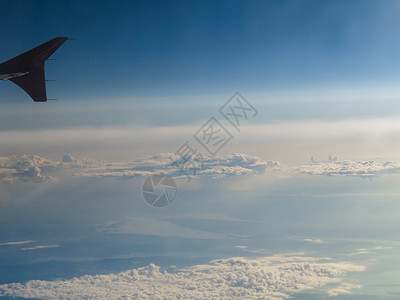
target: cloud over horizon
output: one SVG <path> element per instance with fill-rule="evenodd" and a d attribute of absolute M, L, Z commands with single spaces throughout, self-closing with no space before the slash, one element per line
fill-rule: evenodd
<path fill-rule="evenodd" d="M 178 166 L 182 158 L 172 153 L 160 153 L 129 161 L 115 162 L 108 162 L 91 159 L 77 159 L 69 154 L 65 154 L 60 161 L 54 161 L 34 155 L 24 155 L 5 157 L 0 157 L 0 182 L 12 183 L 17 182 L 55 182 L 61 175 L 92 178 L 106 178 L 129 179 L 161 173 L 178 178 L 187 176 Z M 283 167 L 279 162 L 271 160 L 263 160 L 258 157 L 239 153 L 234 153 L 229 155 L 219 156 L 207 156 L 202 159 L 194 158 L 185 164 L 185 169 L 191 177 L 205 176 L 216 179 L 225 177 L 236 176 L 258 175 L 263 174 L 267 171 L 286 171 L 293 174 L 299 173 L 301 174 L 331 176 L 348 176 L 366 178 L 382 175 L 400 174 L 400 162 L 396 161 L 379 162 L 375 161 L 363 161 L 341 160 L 330 156 L 328 161 L 320 161 L 311 156 L 312 163 L 293 168 Z M 190 162 L 196 163 L 192 166 Z"/>
<path fill-rule="evenodd" d="M 311 157 L 312 164 L 300 166 L 297 170 L 301 173 L 311 175 L 337 176 L 370 177 L 387 174 L 395 174 L 400 173 L 400 162 L 387 161 L 382 163 L 375 161 L 357 161 L 345 160 L 341 161 L 336 158 L 330 157 L 328 161 L 319 161 Z"/>
<path fill-rule="evenodd" d="M 140 176 L 146 176 L 158 173 L 163 173 L 178 177 L 183 175 L 180 171 L 179 165 L 173 163 L 182 159 L 178 156 L 170 153 L 163 153 L 155 155 L 149 156 L 143 158 L 125 162 L 105 162 L 97 160 L 87 159 L 83 160 L 75 159 L 72 155 L 68 154 L 64 155 L 61 162 L 53 161 L 34 155 L 26 155 L 6 157 L 0 157 L 0 181 L 8 182 L 12 183 L 16 181 L 27 182 L 54 182 L 61 173 L 74 176 L 89 177 L 111 177 L 121 179 L 129 179 Z M 263 174 L 267 169 L 271 169 L 275 170 L 280 168 L 280 164 L 275 161 L 264 161 L 257 157 L 243 154 L 233 154 L 224 156 L 206 157 L 201 161 L 197 160 L 197 168 L 195 173 L 190 174 L 194 176 L 201 175 L 208 176 L 212 178 L 220 178 L 230 176 L 237 176 Z M 188 164 L 186 168 L 191 168 Z"/>

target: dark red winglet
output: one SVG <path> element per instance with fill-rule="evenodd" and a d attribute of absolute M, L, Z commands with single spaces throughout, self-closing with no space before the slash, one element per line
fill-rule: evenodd
<path fill-rule="evenodd" d="M 44 62 L 69 38 L 63 37 L 57 37 L 39 46 L 1 64 L 0 67 L 3 71 L 5 70 L 12 75 L 16 73 L 27 74 L 17 77 L 10 78 L 9 80 L 21 87 L 26 93 L 30 95 L 35 102 L 43 102 L 47 101 L 44 66 Z"/>

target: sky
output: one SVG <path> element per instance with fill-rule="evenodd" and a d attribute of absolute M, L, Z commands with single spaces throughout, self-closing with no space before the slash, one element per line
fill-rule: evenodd
<path fill-rule="evenodd" d="M 400 173 L 400 96 L 399 25 L 400 3 L 396 1 L 307 1 L 16 1 L 0 0 L 1 63 L 55 37 L 64 36 L 71 38 L 45 63 L 47 82 L 48 97 L 58 100 L 35 104 L 19 87 L 8 81 L 0 81 L 0 298 L 63 299 L 175 298 L 208 299 L 397 299 L 400 294 L 399 273 L 400 191 L 398 184 Z M 167 197 L 152 202 L 154 194 Z M 181 155 L 183 150 L 192 150 L 189 157 Z"/>

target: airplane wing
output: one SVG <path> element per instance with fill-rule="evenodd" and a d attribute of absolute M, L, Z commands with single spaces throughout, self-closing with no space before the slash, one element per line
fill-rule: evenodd
<path fill-rule="evenodd" d="M 43 102 L 47 101 L 46 88 L 45 81 L 44 66 L 35 71 L 33 71 L 27 74 L 22 76 L 8 79 L 13 82 L 23 89 L 35 102 Z"/>
<path fill-rule="evenodd" d="M 12 59 L 5 62 L 0 65 L 1 68 L 9 73 L 17 73 L 19 72 L 27 74 L 17 77 L 10 78 L 9 80 L 21 87 L 24 91 L 30 95 L 35 102 L 43 102 L 47 101 L 45 80 L 44 67 L 44 63 L 68 38 L 66 37 L 57 37 Z"/>
<path fill-rule="evenodd" d="M 69 38 L 63 37 L 57 37 L 20 55 L 7 61 L 1 65 L 9 69 L 13 69 L 17 68 L 19 69 L 23 68 L 36 67 L 40 66 Z"/>

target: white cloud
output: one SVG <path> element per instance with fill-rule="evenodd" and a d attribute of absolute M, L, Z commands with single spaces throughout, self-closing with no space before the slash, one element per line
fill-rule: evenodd
<path fill-rule="evenodd" d="M 41 182 L 52 182 L 56 180 L 53 176 L 45 175 L 42 173 L 53 172 L 59 170 L 61 166 L 60 163 L 51 161 L 40 157 L 35 155 L 20 155 L 22 156 L 0 157 L 0 181 L 10 182 L 19 181 L 28 182 L 26 181 Z"/>
<path fill-rule="evenodd" d="M 366 248 L 358 248 L 354 250 L 357 251 L 354 253 L 359 254 L 367 254 L 371 252 Z"/>
<path fill-rule="evenodd" d="M 326 242 L 321 239 L 316 239 L 306 238 L 302 240 L 304 241 L 316 244 L 319 244 L 328 243 Z"/>
<path fill-rule="evenodd" d="M 90 159 L 76 159 L 70 154 L 64 155 L 61 161 L 54 161 L 34 155 L 26 155 L 6 157 L 0 157 L 0 182 L 13 182 L 17 181 L 28 182 L 54 182 L 62 174 L 83 177 L 92 177 L 96 178 L 106 177 L 122 179 L 127 179 L 159 173 L 168 174 L 176 178 L 185 177 L 185 173 L 180 170 L 179 165 L 172 162 L 182 162 L 182 158 L 172 153 L 161 153 L 130 161 L 114 162 L 107 162 Z M 192 177 L 203 176 L 214 178 L 263 174 L 267 171 L 285 170 L 277 161 L 263 160 L 257 157 L 244 154 L 235 153 L 230 155 L 220 156 L 206 156 L 203 160 L 195 158 L 184 165 L 184 171 Z M 312 175 L 371 177 L 386 174 L 395 174 L 400 173 L 400 162 L 390 161 L 386 162 L 339 160 L 335 157 L 330 157 L 328 161 L 322 161 L 312 158 L 312 163 L 295 168 L 295 172 Z"/>
<path fill-rule="evenodd" d="M 30 243 L 36 242 L 33 240 L 29 240 L 27 241 L 22 241 L 12 242 L 8 242 L 0 243 L 0 246 L 11 245 L 20 245 Z"/>
<path fill-rule="evenodd" d="M 56 248 L 60 246 L 57 245 L 39 245 L 37 246 L 25 248 L 20 249 L 23 250 L 25 251 L 28 250 L 46 249 L 47 248 Z"/>
<path fill-rule="evenodd" d="M 90 159 L 80 160 L 74 158 L 69 154 L 64 155 L 61 162 L 52 161 L 35 155 L 26 155 L 6 157 L 0 157 L 0 180 L 8 182 L 21 181 L 43 182 L 44 181 L 55 181 L 60 172 L 71 175 L 86 177 L 111 177 L 115 178 L 126 179 L 158 173 L 165 173 L 177 177 L 186 175 L 180 172 L 179 164 L 173 164 L 173 162 L 183 160 L 178 156 L 171 153 L 156 154 L 158 155 L 148 156 L 140 159 L 124 162 L 105 162 Z M 280 169 L 279 163 L 274 161 L 264 161 L 256 157 L 243 154 L 233 154 L 225 156 L 206 157 L 202 160 L 198 159 L 192 159 L 195 165 L 186 162 L 184 170 L 191 175 L 202 175 L 214 178 L 219 178 L 227 176 L 236 176 L 262 174 L 268 169 Z M 194 168 L 198 168 L 194 174 Z"/>
<path fill-rule="evenodd" d="M 28 240 L 26 241 L 7 242 L 0 243 L 0 246 L 19 245 L 23 245 L 37 242 L 34 240 Z M 39 245 L 35 246 L 22 248 L 19 250 L 25 250 L 23 251 L 29 250 L 44 249 L 48 248 L 52 248 L 59 247 L 58 245 Z"/>
<path fill-rule="evenodd" d="M 207 264 L 197 265 L 182 269 L 164 270 L 153 264 L 146 267 L 130 270 L 115 274 L 99 275 L 92 276 L 88 275 L 67 280 L 47 281 L 33 280 L 22 284 L 16 283 L 0 285 L 0 296 L 49 299 L 59 298 L 66 299 L 75 299 L 79 298 L 92 299 L 121 299 L 125 298 L 146 299 L 176 299 L 180 298 L 195 299 L 288 299 L 293 294 L 315 289 L 322 289 L 325 285 L 340 283 L 336 288 L 332 288 L 326 292 L 330 295 L 350 293 L 350 289 L 359 288 L 360 286 L 342 282 L 344 276 L 349 272 L 363 271 L 364 267 L 345 262 L 326 262 L 326 259 L 289 255 L 278 255 L 269 257 L 255 258 L 244 258 L 240 257 L 215 260 Z"/>
<path fill-rule="evenodd" d="M 197 173 L 200 175 L 205 175 L 209 176 L 213 178 L 218 178 L 228 176 L 235 176 L 255 174 L 263 174 L 267 169 L 274 170 L 279 170 L 280 166 L 279 162 L 273 161 L 264 161 L 259 159 L 258 157 L 235 153 L 231 155 L 225 156 L 220 156 L 210 157 L 206 158 L 205 162 L 205 166 Z"/>
<path fill-rule="evenodd" d="M 375 252 L 383 250 L 389 250 L 393 248 L 389 246 L 375 246 L 377 247 L 369 248 L 359 248 L 355 249 L 355 251 L 351 253 L 347 254 L 347 256 L 350 256 L 364 254 L 368 254 L 372 252 Z"/>
<path fill-rule="evenodd" d="M 156 173 L 165 173 L 175 177 L 180 176 L 186 176 L 179 167 L 183 158 L 171 153 L 157 154 L 159 155 L 149 156 L 135 161 L 119 163 L 110 163 L 99 165 L 97 164 L 93 166 L 86 165 L 84 171 L 74 174 L 79 176 L 100 177 L 131 178 L 138 176 L 145 176 Z M 274 161 L 264 161 L 256 157 L 243 154 L 235 154 L 223 156 L 207 156 L 202 159 L 194 158 L 185 164 L 184 171 L 191 175 L 205 175 L 214 178 L 219 178 L 229 176 L 236 176 L 262 174 L 268 169 L 280 169 L 279 163 Z M 194 162 L 193 166 L 190 162 Z"/>
<path fill-rule="evenodd" d="M 246 250 L 248 247 L 247 246 L 239 245 L 233 247 L 237 249 Z"/>
<path fill-rule="evenodd" d="M 312 158 L 313 163 L 308 165 L 299 166 L 298 171 L 301 173 L 312 175 L 339 176 L 347 176 L 370 177 L 386 174 L 391 174 L 400 173 L 400 162 L 392 162 L 388 161 L 383 163 L 375 161 L 354 161 L 348 160 L 340 161 L 335 158 L 331 158 L 327 161 L 318 161 Z"/>
<path fill-rule="evenodd" d="M 391 249 L 394 247 L 386 246 L 377 246 L 372 249 L 374 250 L 386 250 Z"/>
<path fill-rule="evenodd" d="M 351 291 L 349 290 L 356 289 L 360 289 L 363 287 L 360 285 L 349 283 L 342 283 L 336 288 L 335 288 L 328 290 L 328 295 L 331 296 L 336 296 L 344 294 L 351 294 Z"/>

